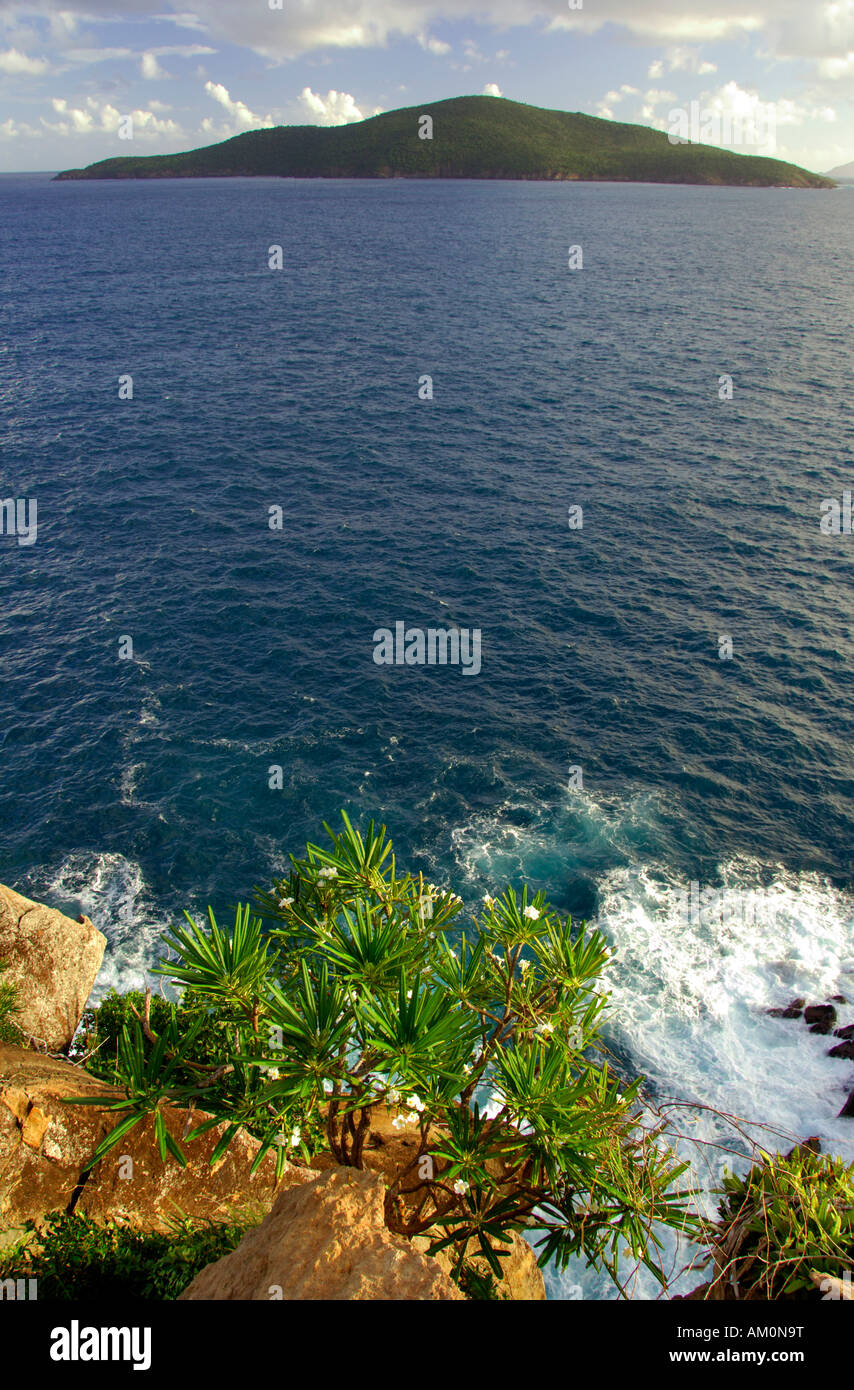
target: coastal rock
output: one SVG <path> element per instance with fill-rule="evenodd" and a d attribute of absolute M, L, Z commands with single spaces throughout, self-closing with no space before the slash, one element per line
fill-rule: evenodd
<path fill-rule="evenodd" d="M 841 1059 L 854 1060 L 854 1040 L 847 1040 L 829 1049 L 828 1056 Z"/>
<path fill-rule="evenodd" d="M 854 1091 L 852 1091 L 839 1114 L 838 1118 L 850 1118 L 854 1119 Z"/>
<path fill-rule="evenodd" d="M 0 959 L 6 963 L 3 980 L 16 986 L 19 1008 L 11 1021 L 22 1031 L 22 1041 L 43 1051 L 58 1052 L 68 1047 L 82 1015 L 101 963 L 107 940 L 84 915 L 75 921 L 56 910 L 33 901 L 0 884 Z"/>
<path fill-rule="evenodd" d="M 204 1269 L 180 1296 L 182 1300 L 393 1301 L 460 1300 L 464 1297 L 437 1262 L 415 1249 L 409 1241 L 386 1230 L 384 1219 L 385 1185 L 380 1174 L 340 1167 L 323 1173 L 312 1182 L 282 1194 L 265 1220 L 246 1234 L 237 1249 Z"/>
<path fill-rule="evenodd" d="M 794 1019 L 800 1017 L 806 1002 L 803 998 L 793 999 L 785 1008 L 771 1008 L 766 1011 L 769 1016 L 785 1019 Z"/>
<path fill-rule="evenodd" d="M 854 1039 L 854 1023 L 841 1028 L 834 1030 L 834 1036 L 847 1040 Z"/>
<path fill-rule="evenodd" d="M 268 1212 L 279 1192 L 313 1177 L 309 1170 L 289 1167 L 280 1182 L 275 1180 L 275 1159 L 267 1157 L 252 1178 L 249 1171 L 259 1145 L 247 1135 L 238 1135 L 221 1163 L 212 1171 L 208 1160 L 225 1126 L 219 1126 L 188 1144 L 183 1135 L 206 1117 L 203 1111 L 163 1110 L 168 1130 L 181 1142 L 189 1160 L 187 1168 L 161 1160 L 151 1117 L 140 1123 L 84 1179 L 84 1168 L 95 1149 L 122 1116 L 98 1106 L 68 1104 L 66 1097 L 92 1097 L 107 1102 L 122 1094 L 71 1063 L 0 1043 L 0 1227 L 19 1228 L 28 1218 L 38 1222 L 51 1211 L 75 1209 L 97 1220 L 120 1219 L 146 1229 L 166 1230 L 170 1219 L 181 1213 L 198 1220 L 227 1220 L 236 1212 Z"/>
<path fill-rule="evenodd" d="M 811 1032 L 819 1034 L 827 1034 L 831 1032 L 837 1020 L 837 1012 L 835 1007 L 829 1004 L 807 1006 L 804 1011 L 804 1021 L 809 1026 Z"/>
<path fill-rule="evenodd" d="M 363 1154 L 364 1168 L 382 1175 L 389 1185 L 401 1170 L 409 1165 L 418 1151 L 417 1130 L 395 1129 L 394 1120 L 398 1112 L 377 1107 L 372 1115 L 370 1132 Z M 507 1258 L 502 1260 L 502 1278 L 497 1284 L 498 1297 L 514 1301 L 545 1301 L 547 1297 L 543 1275 L 537 1263 L 533 1249 L 521 1235 L 514 1233 Z M 336 1166 L 330 1154 L 323 1154 L 312 1160 L 312 1167 L 320 1171 L 328 1171 Z M 450 1276 L 452 1262 L 444 1251 L 433 1257 Z M 410 1244 L 425 1254 L 430 1244 L 429 1237 L 415 1237 Z M 469 1256 L 467 1261 L 480 1273 L 485 1274 L 489 1271 L 486 1262 Z M 502 1176 L 496 1167 L 495 1176 Z"/>

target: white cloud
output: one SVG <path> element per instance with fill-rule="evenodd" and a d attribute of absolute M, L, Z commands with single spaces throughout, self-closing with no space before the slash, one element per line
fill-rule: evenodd
<path fill-rule="evenodd" d="M 90 95 L 83 106 L 70 106 L 66 98 L 51 98 L 51 104 L 55 113 L 63 119 L 53 123 L 41 117 L 41 123 L 44 128 L 59 136 L 89 135 L 97 132 L 112 133 L 118 131 L 120 124 L 130 116 L 133 124 L 134 140 L 140 134 L 146 137 L 164 135 L 177 136 L 182 133 L 180 126 L 170 119 L 162 121 L 152 109 L 139 108 L 132 111 L 120 111 L 109 102 L 100 102 Z"/>
<path fill-rule="evenodd" d="M 148 80 L 161 80 L 169 76 L 160 66 L 156 55 L 151 52 L 147 52 L 142 55 L 140 66 L 142 77 Z"/>
<path fill-rule="evenodd" d="M 495 83 L 487 83 L 483 90 L 483 94 L 488 96 L 499 97 L 503 95 L 499 86 Z"/>
<path fill-rule="evenodd" d="M 0 70 L 8 75 L 13 76 L 25 75 L 30 76 L 38 76 L 48 71 L 50 64 L 45 58 L 30 58 L 13 47 L 4 52 L 0 52 Z"/>
<path fill-rule="evenodd" d="M 818 64 L 819 75 L 832 81 L 837 81 L 842 78 L 854 76 L 854 51 L 850 51 L 843 57 L 828 58 L 820 60 Z"/>
<path fill-rule="evenodd" d="M 254 114 L 242 101 L 233 99 L 225 86 L 208 80 L 205 84 L 205 91 L 225 109 L 231 119 L 231 129 L 235 132 L 248 129 L 269 128 L 273 126 L 274 122 L 271 115 L 262 116 Z M 211 118 L 205 118 L 202 123 L 202 129 L 208 133 L 214 132 L 216 128 Z"/>
<path fill-rule="evenodd" d="M 422 34 L 418 36 L 418 43 L 424 50 L 435 56 L 444 56 L 451 52 L 451 44 Z"/>
<path fill-rule="evenodd" d="M 717 65 L 702 59 L 698 49 L 677 46 L 670 49 L 663 58 L 654 61 L 649 68 L 648 76 L 653 79 L 660 79 L 666 70 L 671 72 L 682 71 L 700 75 L 708 75 L 717 72 Z"/>
<path fill-rule="evenodd" d="M 300 99 L 311 114 L 317 118 L 315 123 L 324 126 L 338 126 L 364 120 L 366 116 L 380 114 L 383 108 L 374 108 L 371 112 L 365 113 L 357 106 L 352 94 L 330 90 L 325 98 L 314 92 L 307 86 L 302 91 Z"/>
<path fill-rule="evenodd" d="M 30 138 L 42 136 L 42 131 L 24 122 L 19 122 L 11 117 L 0 123 L 0 139 L 9 140 L 23 137 Z"/>

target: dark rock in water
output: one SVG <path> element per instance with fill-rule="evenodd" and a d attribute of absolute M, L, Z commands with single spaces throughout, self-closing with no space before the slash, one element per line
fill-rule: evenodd
<path fill-rule="evenodd" d="M 854 1040 L 848 1040 L 834 1047 L 828 1052 L 828 1056 L 850 1060 L 854 1060 Z"/>
<path fill-rule="evenodd" d="M 850 1039 L 854 1038 L 854 1024 L 853 1024 L 834 1030 L 834 1036 L 844 1039 Z"/>
<path fill-rule="evenodd" d="M 769 1016 L 786 1019 L 799 1018 L 807 1000 L 801 998 L 792 1000 L 785 1008 L 771 1008 L 766 1011 Z"/>
<path fill-rule="evenodd" d="M 841 1118 L 845 1117 L 854 1119 L 854 1091 L 852 1091 L 844 1107 L 840 1112 L 838 1117 Z"/>
<path fill-rule="evenodd" d="M 839 995 L 829 996 L 829 1002 L 836 1004 L 846 1005 L 848 1001 L 845 996 Z"/>
<path fill-rule="evenodd" d="M 797 1156 L 804 1158 L 810 1154 L 817 1155 L 821 1153 L 821 1139 L 817 1136 L 811 1136 L 792 1148 L 785 1156 L 787 1160 Z"/>
<path fill-rule="evenodd" d="M 827 1034 L 831 1032 L 837 1020 L 837 1013 L 835 1007 L 829 1004 L 808 1006 L 804 1011 L 804 1022 L 811 1027 L 809 1031 L 820 1034 Z"/>

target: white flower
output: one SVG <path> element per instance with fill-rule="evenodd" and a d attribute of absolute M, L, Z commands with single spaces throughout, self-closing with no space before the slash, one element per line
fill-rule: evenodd
<path fill-rule="evenodd" d="M 520 970 L 524 973 L 531 967 L 531 960 L 526 958 L 521 960 L 519 964 L 520 966 Z"/>
<path fill-rule="evenodd" d="M 488 895 L 484 895 L 482 901 L 487 909 L 493 909 L 495 902 L 494 898 L 487 894 Z"/>
<path fill-rule="evenodd" d="M 280 908 L 284 908 L 292 906 L 294 901 L 293 897 L 281 897 L 278 901 L 278 905 Z"/>
<path fill-rule="evenodd" d="M 535 921 L 539 920 L 540 916 L 539 910 L 532 906 L 527 906 L 523 911 L 523 916 L 531 921 Z"/>
<path fill-rule="evenodd" d="M 406 1102 L 410 1109 L 422 1114 L 425 1109 L 425 1105 L 415 1093 L 408 1098 L 407 1102 Z"/>
<path fill-rule="evenodd" d="M 329 866 L 324 866 L 319 871 L 317 877 L 319 882 L 337 878 L 338 872 L 336 868 Z"/>
<path fill-rule="evenodd" d="M 406 992 L 406 996 L 407 1000 L 411 1000 L 413 992 L 411 989 Z"/>
<path fill-rule="evenodd" d="M 433 913 L 433 899 L 428 894 L 418 899 L 418 907 L 423 917 L 427 920 L 432 919 Z"/>
<path fill-rule="evenodd" d="M 393 1119 L 392 1126 L 396 1129 L 401 1129 L 415 1122 L 418 1117 L 409 1112 L 400 1114 Z"/>
<path fill-rule="evenodd" d="M 469 1184 L 462 1179 L 458 1178 L 453 1184 L 453 1191 L 459 1195 L 465 1195 L 469 1190 Z"/>
<path fill-rule="evenodd" d="M 400 1102 L 401 1094 L 398 1088 L 392 1086 L 388 1091 L 386 1097 L 387 1103 L 394 1106 Z"/>
<path fill-rule="evenodd" d="M 295 1126 L 292 1131 L 289 1142 L 289 1146 L 292 1148 L 297 1147 L 301 1141 L 301 1130 L 299 1126 Z"/>
<path fill-rule="evenodd" d="M 535 1030 L 538 1035 L 548 1037 L 554 1032 L 554 1024 L 550 1022 L 542 1022 Z"/>

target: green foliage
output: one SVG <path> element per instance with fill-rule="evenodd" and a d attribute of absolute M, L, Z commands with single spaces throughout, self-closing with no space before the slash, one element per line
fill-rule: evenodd
<path fill-rule="evenodd" d="M 142 991 L 130 991 L 124 994 L 111 990 L 102 999 L 97 1007 L 85 1011 L 70 1054 L 70 1061 L 85 1064 L 86 1070 L 111 1084 L 119 1080 L 119 1051 L 124 1030 L 145 1018 L 146 996 Z M 178 1003 L 154 995 L 148 1002 L 150 1025 L 155 1034 L 174 1026 L 184 1036 L 198 1023 L 199 1027 L 186 1065 L 180 1073 L 182 1080 L 189 1082 L 194 1078 L 192 1064 L 211 1064 L 221 1057 L 223 1048 L 222 1027 L 213 1009 L 187 990 Z M 146 1038 L 145 1047 L 148 1052 L 152 1045 Z"/>
<path fill-rule="evenodd" d="M 786 1156 L 765 1156 L 744 1176 L 725 1175 L 720 1190 L 720 1221 L 706 1226 L 705 1234 L 716 1269 L 716 1278 L 729 1285 L 740 1299 L 785 1300 L 823 1297 L 810 1278 L 811 1270 L 840 1279 L 854 1268 L 854 1167 L 835 1157 L 818 1155 L 803 1145 Z"/>
<path fill-rule="evenodd" d="M 18 994 L 17 987 L 11 982 L 2 980 L 2 973 L 9 968 L 7 963 L 0 958 L 0 1042 L 21 1044 L 21 1034 L 14 1022 L 14 1018 L 18 1005 Z"/>
<path fill-rule="evenodd" d="M 770 186 L 832 187 L 834 182 L 773 158 L 746 156 L 707 145 L 671 144 L 665 132 L 576 113 L 547 110 L 495 97 L 467 96 L 387 113 L 343 127 L 283 127 L 247 132 L 212 146 L 173 155 L 112 158 L 62 176 L 92 178 L 254 175 L 292 177 L 411 177 L 539 179 L 593 179 Z M 420 114 L 433 115 L 436 139 L 418 138 Z"/>
<path fill-rule="evenodd" d="M 463 927 L 461 898 L 398 869 L 385 829 L 370 824 L 364 837 L 343 815 L 343 828 L 292 860 L 289 874 L 255 896 L 268 928 L 241 906 L 228 932 L 210 914 L 204 927 L 190 920 L 163 938 L 172 956 L 156 970 L 192 992 L 190 1004 L 153 1011 L 148 1023 L 110 1003 L 110 1066 L 125 1095 L 113 1104 L 121 1119 L 96 1158 L 152 1113 L 164 1153 L 181 1162 L 184 1155 L 163 1124 L 163 1107 L 195 1104 L 211 1113 L 187 1138 L 224 1123 L 213 1163 L 244 1127 L 261 1140 L 256 1164 L 273 1151 L 279 1166 L 328 1150 L 340 1163 L 361 1168 L 367 1136 L 383 1117 L 415 1140 L 388 1179 L 386 1223 L 401 1235 L 428 1235 L 432 1250 L 448 1249 L 458 1278 L 467 1262 L 476 1257 L 498 1278 L 514 1231 L 527 1231 L 539 1240 L 540 1260 L 563 1266 L 578 1253 L 617 1276 L 619 1258 L 627 1251 L 659 1275 L 657 1227 L 690 1230 L 693 1221 L 677 1183 L 687 1165 L 676 1163 L 655 1127 L 639 1124 L 638 1082 L 625 1087 L 609 1066 L 598 1035 L 606 1001 L 599 981 L 609 956 L 603 937 L 556 915 L 542 895 L 509 887 Z M 221 1048 L 209 1052 L 204 1029 L 213 1029 Z"/>
<path fill-rule="evenodd" d="M 85 1215 L 52 1213 L 40 1231 L 29 1221 L 23 1243 L 0 1254 L 0 1279 L 38 1279 L 38 1300 L 95 1300 L 102 1302 L 176 1299 L 205 1266 L 231 1252 L 245 1234 L 246 1226 L 197 1223 L 186 1220 L 172 1222 L 168 1233 L 145 1232 L 114 1222 L 101 1226 Z"/>

